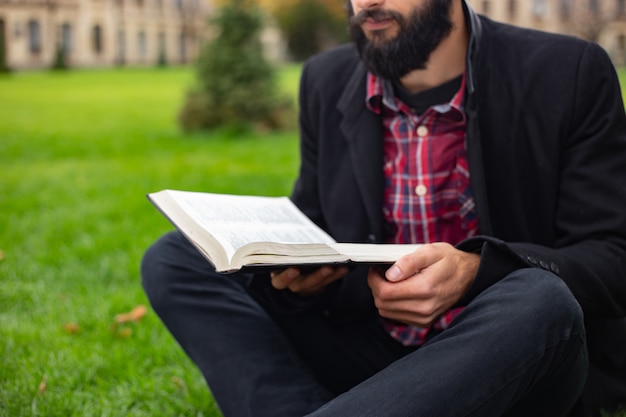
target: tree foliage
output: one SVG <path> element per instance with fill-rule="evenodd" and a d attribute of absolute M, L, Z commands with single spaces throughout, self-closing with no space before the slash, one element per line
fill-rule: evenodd
<path fill-rule="evenodd" d="M 252 5 L 249 0 L 232 0 L 218 10 L 217 14 L 210 21 L 210 27 L 215 30 L 215 37 L 202 48 L 196 65 L 197 85 L 188 94 L 179 118 L 182 128 L 187 131 L 214 129 L 221 126 L 246 127 L 252 125 L 273 129 L 282 127 L 281 116 L 289 102 L 278 97 L 274 80 L 275 70 L 265 58 L 260 38 L 263 20 L 260 10 Z"/>
<path fill-rule="evenodd" d="M 5 43 L 5 38 L 4 31 L 0 30 L 0 67 L 0 73 L 6 73 L 10 72 L 10 69 L 7 63 L 7 57 Z M 3 27 L 1 26 L 0 25 L 0 29 Z"/>
<path fill-rule="evenodd" d="M 287 2 L 280 7 L 275 8 L 273 13 L 280 28 L 286 39 L 288 48 L 292 57 L 297 60 L 302 60 L 328 47 L 346 41 L 348 36 L 345 13 L 339 0 L 300 0 Z"/>
<path fill-rule="evenodd" d="M 70 68 L 67 62 L 67 58 L 65 49 L 63 45 L 57 44 L 53 61 L 51 67 L 52 70 L 66 70 Z"/>

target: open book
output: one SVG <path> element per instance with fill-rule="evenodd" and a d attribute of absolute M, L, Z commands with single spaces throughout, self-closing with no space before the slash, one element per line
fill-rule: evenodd
<path fill-rule="evenodd" d="M 169 190 L 148 194 L 149 199 L 169 220 L 213 265 L 218 272 L 233 272 L 246 267 L 267 266 L 279 268 L 286 266 L 300 266 L 347 263 L 391 264 L 404 255 L 412 252 L 420 245 L 402 245 L 338 243 L 305 215 L 286 197 L 268 197 L 231 195 Z"/>

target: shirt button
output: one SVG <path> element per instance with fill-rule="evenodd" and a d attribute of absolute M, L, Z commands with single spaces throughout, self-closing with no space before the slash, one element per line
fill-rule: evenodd
<path fill-rule="evenodd" d="M 420 137 L 424 137 L 428 135 L 429 131 L 427 127 L 422 125 L 417 128 L 417 135 Z"/>
<path fill-rule="evenodd" d="M 428 190 L 427 191 L 427 186 L 419 184 L 421 185 L 416 186 L 415 191 L 416 195 L 422 197 L 426 195 Z"/>

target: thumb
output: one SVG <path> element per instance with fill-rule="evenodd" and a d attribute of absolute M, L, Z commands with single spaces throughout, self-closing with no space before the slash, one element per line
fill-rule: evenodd
<path fill-rule="evenodd" d="M 385 274 L 385 278 L 389 281 L 393 282 L 397 282 L 407 278 L 404 274 L 402 270 L 398 265 L 399 264 L 395 263 L 389 268 L 387 270 Z"/>
<path fill-rule="evenodd" d="M 386 272 L 385 277 L 388 281 L 393 282 L 401 281 L 419 273 L 421 270 L 426 268 L 437 261 L 440 255 L 433 244 L 425 244 L 413 252 L 398 259 Z"/>

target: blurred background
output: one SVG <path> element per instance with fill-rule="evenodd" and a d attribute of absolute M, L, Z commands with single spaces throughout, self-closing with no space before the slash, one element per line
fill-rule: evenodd
<path fill-rule="evenodd" d="M 348 40 L 343 0 L 0 0 L 0 417 L 43 416 L 216 416 L 221 416 L 201 376 L 152 312 L 141 287 L 139 267 L 145 248 L 173 227 L 147 200 L 145 194 L 167 188 L 237 194 L 288 195 L 298 171 L 297 90 L 302 63 L 308 56 Z M 476 11 L 513 24 L 581 36 L 601 44 L 609 53 L 625 86 L 626 0 L 470 0 Z"/>
<path fill-rule="evenodd" d="M 0 62 L 12 69 L 43 68 L 56 64 L 76 67 L 129 66 L 162 64 L 186 64 L 192 62 L 204 41 L 213 35 L 207 21 L 225 1 L 218 0 L 0 0 Z M 474 9 L 495 19 L 523 26 L 576 35 L 600 43 L 610 54 L 617 65 L 624 65 L 626 46 L 626 2 L 622 0 L 469 0 Z M 261 35 L 266 55 L 273 60 L 301 60 L 316 52 L 346 40 L 343 0 L 257 0 L 264 13 L 264 28 Z"/>

